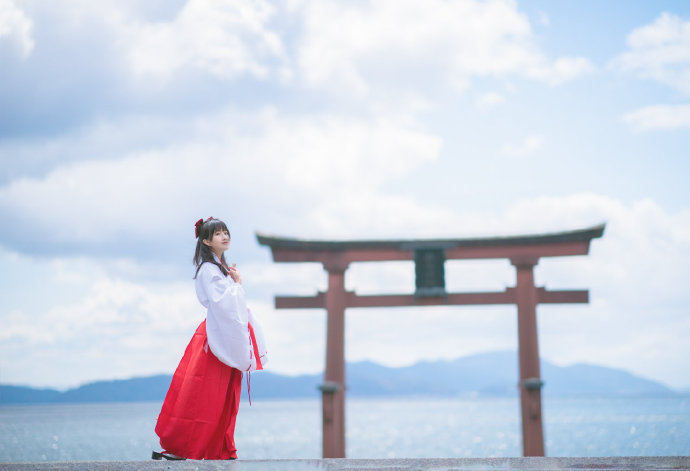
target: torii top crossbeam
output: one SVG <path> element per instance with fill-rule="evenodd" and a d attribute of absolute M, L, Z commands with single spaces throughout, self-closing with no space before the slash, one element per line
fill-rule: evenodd
<path fill-rule="evenodd" d="M 270 247 L 275 262 L 320 262 L 328 272 L 344 272 L 352 262 L 399 261 L 413 260 L 419 264 L 419 253 L 441 252 L 440 267 L 445 260 L 474 259 L 509 259 L 514 266 L 534 266 L 543 257 L 584 255 L 588 254 L 591 239 L 602 237 L 605 228 L 605 224 L 573 231 L 545 234 L 486 238 L 371 240 L 337 241 L 306 240 L 257 234 L 259 243 Z M 438 280 L 436 290 L 428 290 L 420 296 L 420 286 L 414 295 L 390 295 L 364 296 L 347 292 L 347 307 L 387 307 L 416 305 L 501 304 L 516 304 L 515 288 L 507 288 L 504 292 L 486 293 L 445 293 L 442 280 Z M 580 290 L 554 291 L 538 288 L 538 303 L 588 302 L 588 292 Z M 325 308 L 324 292 L 312 297 L 276 297 L 276 308 Z"/>
<path fill-rule="evenodd" d="M 517 262 L 535 262 L 534 258 L 557 256 L 584 255 L 588 253 L 591 239 L 601 237 L 605 228 L 604 224 L 585 229 L 547 234 L 483 238 L 370 240 L 336 241 L 306 240 L 257 234 L 259 244 L 271 247 L 275 262 L 321 262 L 332 258 L 332 254 L 342 254 L 338 261 L 347 264 L 352 262 L 410 260 L 414 259 L 414 250 L 418 248 L 440 248 L 445 250 L 447 259 L 468 259 L 507 258 Z"/>

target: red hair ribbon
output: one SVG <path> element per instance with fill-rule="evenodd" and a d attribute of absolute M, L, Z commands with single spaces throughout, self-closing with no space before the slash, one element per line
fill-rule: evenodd
<path fill-rule="evenodd" d="M 195 226 L 195 237 L 198 238 L 199 236 L 200 229 L 204 222 L 208 222 L 209 221 L 213 219 L 213 217 L 209 217 L 206 221 L 203 220 L 203 218 L 196 221 Z"/>

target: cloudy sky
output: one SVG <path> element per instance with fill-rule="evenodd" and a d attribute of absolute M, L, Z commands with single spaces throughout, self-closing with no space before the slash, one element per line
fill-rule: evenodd
<path fill-rule="evenodd" d="M 242 270 L 250 304 L 264 322 L 274 372 L 294 374 L 320 371 L 324 365 L 325 313 L 319 310 L 275 311 L 272 302 L 275 294 L 312 294 L 326 285 L 320 266 L 273 264 L 269 250 L 256 244 L 255 231 L 316 239 L 467 237 L 553 232 L 607 224 L 604 237 L 593 241 L 590 256 L 542 260 L 535 271 L 537 283 L 550 289 L 590 289 L 590 305 L 543 305 L 538 311 L 541 355 L 557 364 L 590 363 L 621 368 L 677 388 L 690 388 L 690 157 L 690 3 L 686 1 L 512 0 L 401 1 L 264 0 L 0 0 L 0 325 L 0 383 L 66 388 L 94 380 L 172 372 L 203 313 L 193 291 L 193 224 L 199 217 L 218 216 L 232 227 L 230 258 Z M 368 359 L 392 366 L 518 347 L 514 306 L 348 310 L 346 355 L 349 361 Z M 453 291 L 500 290 L 515 283 L 515 272 L 506 260 L 447 263 L 448 289 Z M 347 272 L 346 286 L 361 293 L 410 293 L 414 285 L 411 263 L 355 264 Z"/>

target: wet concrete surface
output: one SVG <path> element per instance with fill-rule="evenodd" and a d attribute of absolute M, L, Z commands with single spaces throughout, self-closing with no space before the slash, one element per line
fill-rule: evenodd
<path fill-rule="evenodd" d="M 528 471 L 551 470 L 571 470 L 575 471 L 594 470 L 622 471 L 637 470 L 690 470 L 690 455 L 679 457 L 602 457 L 580 458 L 537 457 L 529 458 L 495 458 L 383 459 L 333 459 L 287 460 L 181 461 L 94 461 L 15 463 L 0 463 L 0 470 L 17 471 L 21 470 L 34 471 L 62 470 L 69 471 L 88 471 L 162 470 L 170 471 L 207 470 L 257 471 L 262 470 L 289 471 L 349 471 L 360 470 L 383 471 L 483 471 L 521 470 Z"/>

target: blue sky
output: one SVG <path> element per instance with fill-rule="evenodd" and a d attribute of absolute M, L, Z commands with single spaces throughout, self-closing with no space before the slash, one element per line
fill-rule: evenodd
<path fill-rule="evenodd" d="M 0 383 L 69 387 L 89 381 L 173 371 L 203 312 L 192 291 L 193 222 L 210 214 L 228 221 L 232 234 L 230 257 L 243 272 L 250 304 L 263 320 L 271 353 L 270 370 L 294 375 L 323 369 L 326 315 L 320 311 L 275 311 L 271 303 L 275 294 L 308 294 L 325 287 L 325 273 L 317 266 L 273 265 L 268 250 L 256 244 L 255 231 L 306 238 L 467 237 L 563 231 L 607 223 L 605 237 L 593 242 L 590 256 L 541 261 L 535 273 L 538 284 L 554 289 L 591 289 L 589 305 L 541 306 L 538 312 L 541 356 L 560 364 L 592 363 L 621 368 L 678 388 L 690 388 L 690 293 L 687 288 L 690 262 L 690 4 L 684 1 L 338 1 L 104 0 L 99 2 L 0 0 L 0 218 L 0 281 L 4 289 L 0 306 Z M 515 308 L 507 306 L 348 311 L 346 356 L 351 361 L 369 359 L 393 366 L 517 347 Z M 347 272 L 347 288 L 364 293 L 413 291 L 412 264 L 355 264 Z M 507 261 L 447 263 L 448 285 L 454 291 L 501 289 L 514 284 L 514 273 Z"/>

